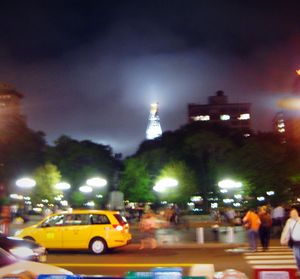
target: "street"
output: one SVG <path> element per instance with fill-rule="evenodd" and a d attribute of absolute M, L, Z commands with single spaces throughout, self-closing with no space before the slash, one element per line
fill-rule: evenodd
<path fill-rule="evenodd" d="M 134 244 L 113 251 L 105 255 L 97 256 L 91 254 L 87 252 L 61 251 L 50 251 L 47 262 L 70 270 L 76 274 L 99 275 L 107 275 L 122 276 L 128 271 L 148 271 L 152 268 L 157 267 L 182 267 L 184 271 L 184 275 L 188 275 L 191 266 L 195 264 L 214 264 L 215 271 L 222 271 L 228 269 L 235 269 L 245 273 L 249 278 L 253 278 L 253 266 L 286 267 L 295 267 L 295 261 L 291 250 L 286 247 L 279 246 L 278 241 L 272 241 L 269 252 L 246 253 L 241 251 L 246 248 L 237 249 L 237 246 L 231 247 L 213 246 L 195 247 L 197 246 L 185 247 L 170 247 L 165 246 L 152 250 L 148 249 L 142 250 L 138 250 L 138 245 Z"/>

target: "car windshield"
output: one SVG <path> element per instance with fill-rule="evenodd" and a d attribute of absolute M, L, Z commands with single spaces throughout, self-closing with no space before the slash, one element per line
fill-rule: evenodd
<path fill-rule="evenodd" d="M 15 263 L 17 260 L 11 255 L 5 251 L 1 248 L 0 249 L 0 267 L 2 267 Z"/>

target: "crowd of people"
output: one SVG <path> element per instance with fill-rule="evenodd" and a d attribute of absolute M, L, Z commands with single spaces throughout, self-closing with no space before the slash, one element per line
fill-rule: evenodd
<path fill-rule="evenodd" d="M 259 235 L 261 245 L 264 251 L 268 250 L 271 235 L 271 231 L 272 227 L 275 228 L 275 232 L 280 232 L 280 243 L 283 245 L 288 245 L 293 251 L 295 257 L 298 270 L 298 277 L 300 274 L 300 219 L 298 211 L 296 208 L 285 208 L 281 205 L 279 205 L 273 209 L 266 206 L 259 207 L 258 212 L 250 208 L 243 219 L 244 226 L 246 227 L 250 249 L 255 252 L 257 248 L 256 240 Z M 285 213 L 289 212 L 289 214 Z"/>

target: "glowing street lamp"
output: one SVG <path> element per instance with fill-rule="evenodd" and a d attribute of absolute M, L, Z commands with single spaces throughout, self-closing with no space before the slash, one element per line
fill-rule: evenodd
<path fill-rule="evenodd" d="M 91 186 L 86 185 L 79 187 L 79 191 L 83 193 L 90 193 L 94 190 L 93 189 Z"/>
<path fill-rule="evenodd" d="M 165 178 L 158 181 L 153 188 L 156 192 L 164 192 L 170 188 L 174 188 L 174 187 L 178 186 L 178 181 L 176 179 L 170 178 Z"/>
<path fill-rule="evenodd" d="M 67 190 L 71 188 L 71 185 L 69 183 L 65 182 L 60 182 L 56 184 L 55 187 L 56 189 L 60 190 L 64 191 L 62 190 Z"/>
<path fill-rule="evenodd" d="M 224 189 L 230 190 L 231 189 L 238 189 L 242 187 L 242 183 L 241 182 L 237 182 L 233 180 L 229 179 L 225 179 L 218 182 L 218 184 L 219 188 Z"/>
<path fill-rule="evenodd" d="M 36 186 L 36 181 L 33 179 L 28 177 L 24 177 L 24 178 L 19 179 L 16 181 L 16 185 L 21 188 L 32 188 Z"/>
<path fill-rule="evenodd" d="M 86 181 L 86 183 L 88 186 L 95 187 L 103 187 L 107 185 L 107 180 L 99 177 L 93 177 L 95 178 L 91 178 Z"/>

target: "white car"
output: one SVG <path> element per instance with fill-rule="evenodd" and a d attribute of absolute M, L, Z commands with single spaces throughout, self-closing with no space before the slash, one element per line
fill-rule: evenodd
<path fill-rule="evenodd" d="M 59 274 L 72 275 L 73 273 L 65 269 L 54 266 L 47 264 L 29 261 L 18 260 L 10 254 L 1 248 L 0 249 L 0 275 L 1 279 L 4 275 L 9 275 L 15 274 L 13 275 L 21 274 L 27 272 L 28 272 L 34 275 L 47 274 Z"/>

